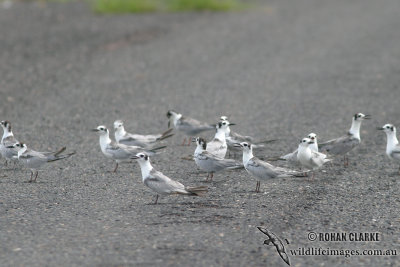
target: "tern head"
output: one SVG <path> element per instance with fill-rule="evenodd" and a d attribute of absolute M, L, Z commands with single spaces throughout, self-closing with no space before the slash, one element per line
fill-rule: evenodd
<path fill-rule="evenodd" d="M 114 123 L 114 130 L 117 130 L 122 128 L 123 126 L 123 121 L 121 120 L 116 120 Z"/>
<path fill-rule="evenodd" d="M 175 122 L 174 121 L 177 117 L 180 114 L 178 113 L 173 110 L 169 110 L 166 114 L 167 118 L 169 119 L 168 124 L 168 128 L 170 128 L 171 122 Z"/>
<path fill-rule="evenodd" d="M 96 132 L 100 135 L 104 135 L 109 133 L 108 129 L 105 126 L 101 125 L 99 126 L 96 128 L 91 130 L 95 132 Z"/>
<path fill-rule="evenodd" d="M 205 139 L 200 137 L 197 137 L 192 140 L 195 142 L 196 142 L 197 146 L 203 148 L 201 149 L 206 150 L 207 146 L 207 143 Z"/>
<path fill-rule="evenodd" d="M 149 156 L 145 153 L 143 152 L 139 152 L 141 153 L 138 153 L 134 156 L 131 157 L 131 159 L 134 159 L 138 161 L 139 162 L 144 162 L 149 161 Z"/>
<path fill-rule="evenodd" d="M 16 143 L 10 146 L 7 146 L 7 148 L 14 148 L 18 151 L 22 149 L 27 148 L 27 145 L 23 143 Z"/>
<path fill-rule="evenodd" d="M 353 120 L 356 121 L 361 121 L 367 119 L 371 119 L 371 115 L 366 115 L 362 113 L 357 113 L 353 116 Z"/>
<path fill-rule="evenodd" d="M 221 116 L 220 119 L 220 121 L 228 121 L 228 117 L 226 116 Z"/>
<path fill-rule="evenodd" d="M 308 138 L 312 140 L 312 141 L 317 140 L 317 135 L 314 133 L 310 133 L 308 136 Z"/>
<path fill-rule="evenodd" d="M 242 151 L 248 151 L 252 150 L 252 146 L 251 144 L 246 142 L 241 142 L 243 143 L 236 143 L 235 142 L 234 147 L 240 147 L 244 150 Z"/>
<path fill-rule="evenodd" d="M 0 124 L 2 126 L 3 130 L 10 132 L 11 132 L 11 123 L 9 121 L 5 120 L 3 121 L 1 121 Z"/>
<path fill-rule="evenodd" d="M 176 116 L 178 113 L 173 110 L 168 110 L 166 114 L 167 118 L 171 118 L 172 116 Z"/>
<path fill-rule="evenodd" d="M 396 127 L 392 124 L 385 124 L 385 125 L 381 127 L 377 127 L 378 130 L 382 130 L 383 131 L 387 134 L 396 133 Z"/>
<path fill-rule="evenodd" d="M 230 126 L 237 125 L 233 123 L 228 122 L 230 121 L 224 120 L 226 121 L 221 121 L 216 124 L 216 128 L 217 130 L 220 129 L 225 130 Z"/>
<path fill-rule="evenodd" d="M 304 147 L 308 147 L 309 145 L 314 143 L 314 141 L 309 138 L 303 138 L 300 142 L 300 146 Z"/>

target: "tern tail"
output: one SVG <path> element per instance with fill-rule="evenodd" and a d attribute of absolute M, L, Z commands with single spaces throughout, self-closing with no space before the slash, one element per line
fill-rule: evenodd
<path fill-rule="evenodd" d="M 186 190 L 187 191 L 191 194 L 190 195 L 200 196 L 204 196 L 208 191 L 208 187 L 206 186 L 199 186 L 197 187 L 187 187 Z"/>
<path fill-rule="evenodd" d="M 55 152 L 54 155 L 56 157 L 60 154 L 66 150 L 66 147 L 62 147 L 59 151 Z"/>
<path fill-rule="evenodd" d="M 68 154 L 62 155 L 59 154 L 61 153 L 65 150 L 65 146 L 63 149 L 59 151 L 55 154 L 51 156 L 48 160 L 48 162 L 51 162 L 67 158 L 75 154 L 76 153 L 75 151 Z"/>
<path fill-rule="evenodd" d="M 158 140 L 156 141 L 160 141 L 170 137 L 174 135 L 170 133 L 172 132 L 171 131 L 174 129 L 170 128 L 169 129 L 162 133 L 160 137 L 156 139 Z"/>

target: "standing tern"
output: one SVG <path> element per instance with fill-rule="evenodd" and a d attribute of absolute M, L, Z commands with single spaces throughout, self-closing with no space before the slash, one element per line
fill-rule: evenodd
<path fill-rule="evenodd" d="M 387 139 L 386 153 L 388 157 L 392 160 L 399 162 L 400 162 L 400 148 L 398 140 L 396 136 L 396 128 L 394 125 L 390 124 L 386 124 L 382 127 L 378 127 L 377 130 L 382 130 L 386 133 Z M 399 167 L 399 171 L 400 173 L 400 169 Z"/>
<path fill-rule="evenodd" d="M 60 155 L 67 149 L 64 147 L 59 150 L 55 152 L 40 152 L 28 149 L 26 144 L 20 143 L 16 143 L 8 148 L 15 148 L 18 152 L 18 158 L 26 167 L 30 169 L 31 175 L 29 182 L 36 182 L 38 175 L 39 171 L 38 170 L 46 163 L 55 161 L 67 158 L 76 153 L 74 152 L 68 154 Z M 33 180 L 34 173 L 36 173 L 34 178 Z"/>
<path fill-rule="evenodd" d="M 17 158 L 17 151 L 13 146 L 13 145 L 18 143 L 18 141 L 14 136 L 13 131 L 12 133 L 11 123 L 8 121 L 1 121 L 0 124 L 2 126 L 3 130 L 3 134 L 0 145 L 0 151 L 1 155 L 5 158 L 5 165 L 7 165 L 7 160 L 11 159 L 12 160 L 16 160 Z"/>
<path fill-rule="evenodd" d="M 289 165 L 293 166 L 297 166 L 301 165 L 297 158 L 298 150 L 297 148 L 296 150 L 291 153 L 290 153 L 278 158 L 272 158 L 268 160 L 285 160 Z M 310 144 L 310 148 L 313 152 L 314 151 L 318 152 L 318 146 L 317 135 L 314 133 L 310 133 L 308 136 L 308 138 L 312 140 L 313 142 L 314 143 Z"/>
<path fill-rule="evenodd" d="M 227 152 L 226 133 L 227 128 L 231 125 L 235 125 L 234 123 L 230 123 L 226 121 L 222 122 L 220 122 L 216 124 L 216 129 L 217 129 L 216 133 L 214 137 L 207 145 L 207 151 L 216 156 L 220 158 L 225 158 L 226 152 Z"/>
<path fill-rule="evenodd" d="M 310 138 L 303 138 L 300 143 L 298 149 L 297 158 L 301 165 L 307 169 L 309 170 L 313 170 L 313 171 L 319 168 L 325 163 L 330 161 L 325 154 L 312 150 L 311 147 L 314 143 Z M 312 178 L 314 178 L 314 171 L 313 174 Z"/>
<path fill-rule="evenodd" d="M 115 138 L 118 143 L 119 143 L 131 146 L 135 146 L 146 147 L 150 145 L 163 140 L 169 137 L 173 136 L 173 134 L 170 134 L 172 130 L 173 129 L 168 129 L 168 130 L 160 134 L 150 135 L 146 135 L 132 134 L 125 131 L 123 121 L 121 120 L 117 120 L 114 122 Z"/>
<path fill-rule="evenodd" d="M 168 123 L 168 127 L 170 127 L 172 123 L 175 128 L 180 131 L 189 136 L 195 136 L 202 132 L 211 130 L 215 129 L 215 125 L 202 122 L 199 121 L 192 118 L 187 117 L 183 117 L 182 114 L 176 112 L 172 110 L 169 110 L 166 115 L 169 120 Z M 192 139 L 188 138 L 188 145 L 190 145 L 191 140 Z M 184 138 L 182 145 L 184 145 L 186 141 L 186 138 Z"/>
<path fill-rule="evenodd" d="M 344 165 L 348 167 L 348 159 L 346 154 L 360 144 L 361 141 L 360 136 L 360 128 L 363 120 L 372 118 L 370 115 L 365 115 L 362 113 L 358 113 L 353 116 L 352 121 L 351 127 L 347 134 L 341 137 L 327 141 L 318 145 L 320 151 L 335 155 L 344 155 Z"/>
<path fill-rule="evenodd" d="M 243 168 L 243 164 L 240 163 L 232 159 L 226 159 L 218 157 L 214 155 L 207 151 L 207 142 L 202 138 L 198 137 L 195 139 L 197 146 L 194 153 L 194 159 L 198 167 L 202 170 L 208 173 L 206 181 L 211 180 L 212 182 L 213 174 L 217 172 L 228 169 L 234 169 Z"/>
<path fill-rule="evenodd" d="M 108 158 L 115 160 L 116 164 L 115 168 L 114 168 L 113 172 L 116 172 L 119 164 L 124 161 L 128 160 L 137 153 L 145 150 L 144 148 L 137 146 L 130 146 L 118 143 L 110 139 L 109 134 L 109 130 L 105 126 L 101 125 L 91 131 L 98 132 L 99 136 L 100 147 L 103 154 Z M 166 147 L 162 146 L 150 150 L 146 150 L 146 152 L 154 154 L 156 153 L 155 151 Z"/>
<path fill-rule="evenodd" d="M 292 177 L 302 177 L 305 175 L 299 172 L 294 171 L 279 167 L 274 166 L 267 162 L 261 160 L 254 156 L 252 150 L 252 145 L 246 142 L 236 144 L 237 147 L 241 147 L 243 150 L 243 164 L 248 173 L 255 177 L 258 181 L 257 180 L 256 188 L 255 192 L 260 192 L 260 181 L 264 179 L 264 181 L 275 178 Z"/>
<path fill-rule="evenodd" d="M 208 190 L 207 186 L 190 187 L 186 187 L 182 184 L 178 182 L 171 179 L 159 171 L 155 170 L 151 164 L 149 156 L 145 153 L 139 153 L 131 157 L 131 159 L 136 159 L 140 165 L 143 183 L 157 193 L 155 203 L 153 204 L 157 204 L 159 196 L 159 194 L 163 195 L 174 194 L 178 194 L 196 196 L 203 196 Z"/>

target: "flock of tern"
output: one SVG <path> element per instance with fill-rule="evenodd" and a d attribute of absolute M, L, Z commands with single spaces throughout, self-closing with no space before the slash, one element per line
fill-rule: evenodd
<path fill-rule="evenodd" d="M 204 195 L 208 190 L 207 186 L 186 187 L 182 184 L 171 179 L 159 171 L 155 170 L 150 162 L 150 157 L 155 156 L 166 147 L 161 141 L 173 136 L 173 128 L 187 136 L 183 141 L 182 145 L 188 145 L 192 142 L 196 143 L 193 158 L 199 169 L 207 173 L 207 181 L 212 181 L 214 173 L 226 170 L 244 169 L 257 180 L 256 192 L 260 192 L 260 182 L 273 178 L 306 176 L 310 171 L 314 179 L 314 172 L 320 168 L 326 163 L 331 161 L 334 156 L 340 155 L 344 157 L 344 166 L 348 165 L 347 153 L 360 144 L 360 129 L 363 120 L 370 119 L 369 115 L 358 113 L 352 117 L 352 123 L 348 132 L 341 137 L 324 142 L 318 142 L 316 133 L 311 133 L 300 141 L 298 148 L 291 153 L 278 157 L 266 159 L 270 161 L 284 161 L 289 168 L 283 168 L 262 160 L 253 155 L 253 150 L 275 140 L 256 141 L 253 137 L 241 135 L 232 131 L 229 127 L 236 124 L 230 122 L 226 116 L 221 116 L 219 121 L 215 124 L 208 124 L 183 115 L 170 109 L 167 113 L 169 129 L 163 133 L 151 135 L 132 134 L 125 131 L 123 121 L 117 119 L 114 123 L 115 142 L 110 137 L 109 131 L 106 126 L 101 125 L 92 130 L 99 135 L 99 142 L 101 150 L 105 157 L 114 160 L 116 164 L 113 172 L 117 172 L 118 164 L 125 161 L 136 160 L 139 164 L 141 171 L 143 183 L 157 193 L 155 203 L 157 203 L 159 195 L 178 194 L 198 196 Z M 6 166 L 9 161 L 18 161 L 31 171 L 30 182 L 35 182 L 38 175 L 38 170 L 47 163 L 67 158 L 75 154 L 75 152 L 65 153 L 65 147 L 53 152 L 39 152 L 28 148 L 26 144 L 20 142 L 15 138 L 9 121 L 0 121 L 3 130 L 3 134 L 0 145 L 0 151 Z M 390 123 L 376 129 L 386 132 L 387 138 L 386 154 L 390 159 L 400 162 L 400 147 L 396 135 L 396 128 Z M 227 151 L 234 152 L 242 151 L 242 161 L 226 158 Z M 203 132 L 212 130 L 216 131 L 214 138 L 208 142 L 199 135 Z"/>

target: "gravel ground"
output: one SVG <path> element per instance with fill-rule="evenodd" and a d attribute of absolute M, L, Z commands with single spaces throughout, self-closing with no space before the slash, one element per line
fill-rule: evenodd
<path fill-rule="evenodd" d="M 398 102 L 400 98 L 400 34 L 400 1 L 348 0 L 329 1 L 325 0 L 263 1 L 259 8 L 243 12 L 127 15 L 95 15 L 81 3 L 16 3 L 9 9 L 0 9 L 0 117 L 11 121 L 17 138 L 38 151 L 53 150 L 64 145 L 78 153 L 72 158 L 56 163 L 40 172 L 37 184 L 26 183 L 30 172 L 21 168 L 1 167 L 0 222 L 0 261 L 3 266 L 285 266 L 273 247 L 263 245 L 264 235 L 255 228 L 262 225 L 289 242 L 285 249 L 311 248 L 350 249 L 396 249 L 400 253 L 399 222 L 399 185 L 398 164 L 387 161 L 384 153 L 386 137 L 374 128 L 390 121 L 400 127 Z M 186 185 L 209 185 L 209 194 L 203 198 L 163 196 L 159 205 L 149 205 L 155 195 L 142 184 L 138 163 L 123 164 L 116 174 L 110 173 L 114 165 L 101 154 L 97 136 L 88 130 L 102 123 L 111 128 L 114 120 L 125 119 L 127 131 L 143 133 L 161 132 L 167 128 L 165 113 L 170 108 L 204 121 L 214 122 L 222 115 L 229 115 L 238 132 L 263 138 L 279 138 L 277 142 L 256 154 L 264 157 L 280 155 L 294 149 L 301 138 L 310 132 L 317 132 L 321 141 L 336 137 L 348 131 L 353 113 L 360 112 L 373 115 L 373 119 L 364 123 L 362 129 L 362 144 L 350 154 L 350 167 L 343 168 L 341 158 L 317 173 L 314 181 L 307 178 L 270 180 L 261 184 L 262 193 L 254 194 L 255 180 L 244 171 L 220 173 L 208 184 L 193 162 L 180 159 L 193 153 L 194 147 L 179 147 L 183 136 L 178 133 L 169 140 L 165 152 L 152 160 L 154 167 Z M 399 256 L 290 256 L 292 266 L 400 266 Z M 380 242 L 312 242 L 307 239 L 309 232 L 379 232 Z"/>

